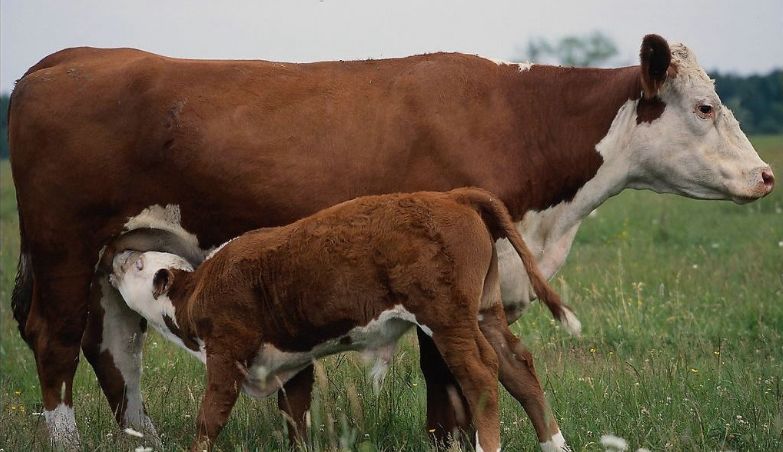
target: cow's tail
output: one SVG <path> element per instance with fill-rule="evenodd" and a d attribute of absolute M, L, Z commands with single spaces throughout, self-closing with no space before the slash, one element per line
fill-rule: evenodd
<path fill-rule="evenodd" d="M 11 297 L 11 306 L 14 317 L 18 323 L 18 327 L 21 337 L 29 344 L 30 340 L 25 333 L 25 329 L 32 302 L 33 286 L 33 273 L 30 253 L 27 248 L 21 214 L 19 219 L 20 233 L 20 252 L 14 286 Z"/>
<path fill-rule="evenodd" d="M 33 288 L 33 269 L 26 239 L 19 197 L 17 192 L 17 208 L 20 236 L 20 251 L 15 281 L 11 296 L 11 306 L 14 317 L 18 324 L 18 328 L 22 339 L 30 345 L 30 340 L 25 333 L 27 321 L 32 304 Z M 11 139 L 12 106 L 16 92 L 15 89 L 9 100 L 7 115 L 7 125 L 10 156 L 13 173 L 13 154 L 14 144 Z M 28 70 L 25 76 L 33 71 L 37 67 L 35 66 Z"/>
<path fill-rule="evenodd" d="M 508 239 L 520 257 L 526 272 L 536 294 L 546 305 L 553 315 L 570 334 L 577 336 L 581 333 L 581 323 L 570 308 L 562 302 L 558 294 L 554 291 L 540 272 L 533 256 L 522 237 L 515 227 L 508 211 L 502 201 L 491 193 L 485 190 L 476 188 L 466 188 L 453 191 L 459 196 L 463 198 L 471 205 L 478 210 L 493 236 L 495 240 L 502 238 Z"/>

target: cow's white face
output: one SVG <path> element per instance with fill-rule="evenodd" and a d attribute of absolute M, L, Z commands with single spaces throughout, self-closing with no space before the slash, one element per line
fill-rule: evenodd
<path fill-rule="evenodd" d="M 113 271 L 109 278 L 110 283 L 119 291 L 128 306 L 146 319 L 161 332 L 166 333 L 170 329 L 166 321 L 176 323 L 175 309 L 167 294 L 168 290 L 173 280 L 170 269 L 177 269 L 192 271 L 192 266 L 183 258 L 173 254 L 149 251 L 142 253 L 135 251 L 123 251 L 115 256 L 112 263 Z"/>
<path fill-rule="evenodd" d="M 671 48 L 671 64 L 664 73 L 669 72 L 656 94 L 665 105 L 662 115 L 648 122 L 642 121 L 634 127 L 629 145 L 632 161 L 628 187 L 649 189 L 659 192 L 672 193 L 702 199 L 730 199 L 739 203 L 761 198 L 772 191 L 775 178 L 769 165 L 762 161 L 741 129 L 729 108 L 722 104 L 714 88 L 714 84 L 697 62 L 693 54 L 683 44 L 673 44 Z"/>

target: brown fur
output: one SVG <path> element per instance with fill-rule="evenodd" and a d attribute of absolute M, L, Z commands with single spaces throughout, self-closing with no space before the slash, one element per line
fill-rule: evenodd
<path fill-rule="evenodd" d="M 556 316 L 563 311 L 559 299 L 539 273 L 525 243 L 514 228 L 507 210 L 493 194 L 473 187 L 444 193 L 427 192 L 364 197 L 335 206 L 287 226 L 250 232 L 235 238 L 193 272 L 174 269 L 157 270 L 152 284 L 156 299 L 166 293 L 176 308 L 178 327 L 171 331 L 182 338 L 197 337 L 206 342 L 208 387 L 198 417 L 199 434 L 193 449 L 212 443 L 227 419 L 247 372 L 262 344 L 269 344 L 284 352 L 305 352 L 331 339 L 343 338 L 355 327 L 364 326 L 384 312 L 400 304 L 432 332 L 433 341 L 464 393 L 483 448 L 494 451 L 500 444 L 496 381 L 499 355 L 502 369 L 501 380 L 525 406 L 541 439 L 546 440 L 559 429 L 549 414 L 528 353 L 514 358 L 510 341 L 518 341 L 507 328 L 500 298 L 494 241 L 507 236 L 519 253 L 536 291 Z M 493 320 L 479 326 L 479 311 L 488 313 Z M 526 367 L 515 364 L 525 359 Z"/>

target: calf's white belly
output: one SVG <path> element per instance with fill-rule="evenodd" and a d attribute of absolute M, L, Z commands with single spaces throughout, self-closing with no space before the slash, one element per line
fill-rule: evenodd
<path fill-rule="evenodd" d="M 381 313 L 378 317 L 364 326 L 354 328 L 345 335 L 338 338 L 331 339 L 306 352 L 290 352 L 282 351 L 270 344 L 263 344 L 250 367 L 243 388 L 248 395 L 255 398 L 262 398 L 270 395 L 278 390 L 291 378 L 318 358 L 347 351 L 360 351 L 366 360 L 375 362 L 372 373 L 375 386 L 378 387 L 383 379 L 389 363 L 393 356 L 398 339 L 414 325 L 419 325 L 412 314 L 399 305 Z M 426 326 L 421 326 L 427 331 Z"/>

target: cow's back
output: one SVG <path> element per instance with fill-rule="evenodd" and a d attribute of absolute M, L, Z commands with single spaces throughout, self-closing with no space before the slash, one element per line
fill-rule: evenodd
<path fill-rule="evenodd" d="M 398 191 L 441 190 L 481 182 L 491 185 L 494 175 L 512 170 L 509 165 L 493 169 L 502 159 L 486 159 L 487 136 L 497 136 L 498 116 L 505 112 L 494 92 L 505 85 L 494 81 L 501 73 L 499 66 L 484 59 L 458 54 L 437 54 L 386 60 L 297 64 L 260 61 L 218 61 L 173 59 L 131 49 L 106 50 L 83 48 L 64 50 L 44 59 L 19 81 L 11 102 L 10 131 L 13 172 L 23 215 L 50 215 L 72 221 L 74 211 L 89 219 L 91 231 L 104 218 L 107 235 L 118 228 L 117 222 L 152 204 L 179 204 L 185 224 L 209 245 L 252 228 L 286 223 L 355 196 Z M 462 118 L 472 118 L 470 128 L 453 128 Z M 42 198 L 60 198 L 43 213 Z M 203 222 L 199 218 L 205 211 L 222 222 Z"/>

